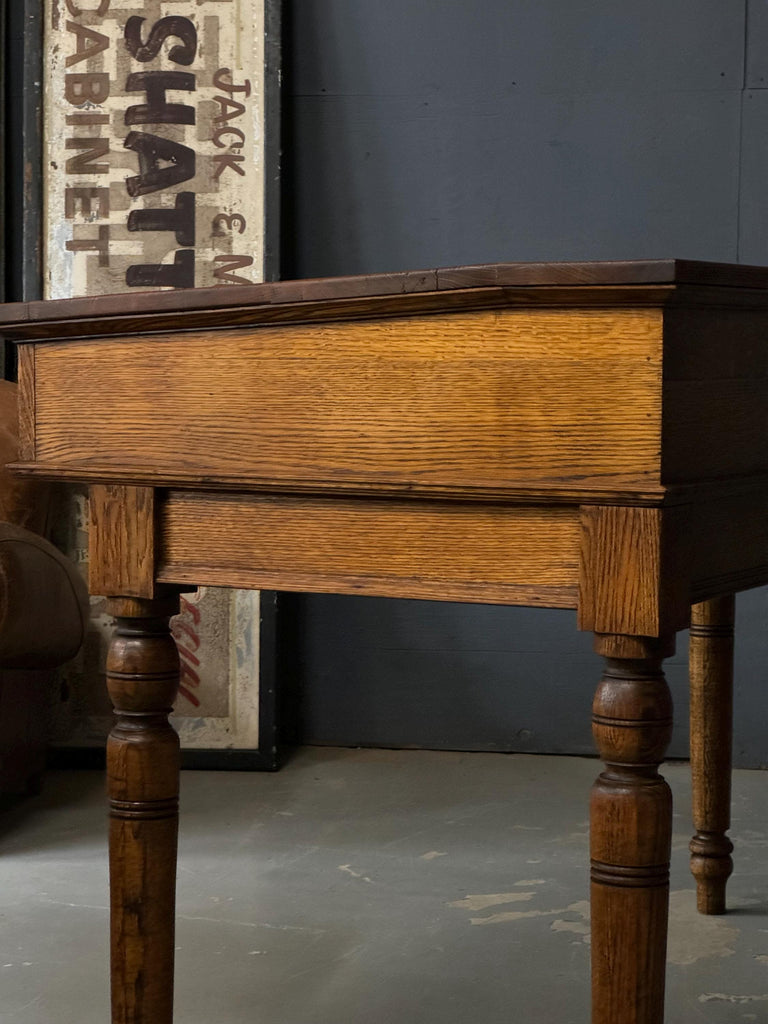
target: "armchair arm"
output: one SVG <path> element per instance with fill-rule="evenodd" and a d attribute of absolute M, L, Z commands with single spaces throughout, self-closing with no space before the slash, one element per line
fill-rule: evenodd
<path fill-rule="evenodd" d="M 88 596 L 86 587 L 76 567 L 49 542 L 23 528 L 0 521 L 0 668 L 52 668 L 74 657 L 83 642 L 88 616 Z"/>

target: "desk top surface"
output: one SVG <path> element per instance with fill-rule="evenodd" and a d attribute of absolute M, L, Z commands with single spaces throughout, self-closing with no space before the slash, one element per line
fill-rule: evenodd
<path fill-rule="evenodd" d="M 520 298 L 520 289 L 535 301 L 536 291 L 557 290 L 557 300 L 578 302 L 591 290 L 604 296 L 606 289 L 618 289 L 617 300 L 657 302 L 678 288 L 727 289 L 733 295 L 768 296 L 768 267 L 670 259 L 662 260 L 528 263 L 502 263 L 354 276 L 293 280 L 233 287 L 126 293 L 89 297 L 0 304 L 0 328 L 7 337 L 18 340 L 58 337 L 72 332 L 65 322 L 79 322 L 78 334 L 100 332 L 84 325 L 89 321 L 101 322 L 106 318 L 125 318 L 174 314 L 194 319 L 195 312 L 216 310 L 220 321 L 226 318 L 228 309 L 263 311 L 265 318 L 271 318 L 270 310 L 290 306 L 299 314 L 311 304 L 355 303 L 364 314 L 366 304 L 388 304 L 388 312 L 395 312 L 432 293 L 432 309 L 456 304 L 456 292 L 462 292 L 467 304 L 495 304 Z"/>

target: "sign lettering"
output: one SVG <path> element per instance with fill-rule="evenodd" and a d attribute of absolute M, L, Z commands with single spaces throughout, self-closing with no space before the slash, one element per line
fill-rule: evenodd
<path fill-rule="evenodd" d="M 142 289 L 248 284 L 263 279 L 264 190 L 263 185 L 263 32 L 253 31 L 264 11 L 258 0 L 190 0 L 184 13 L 169 14 L 165 0 L 111 4 L 109 0 L 65 0 L 49 0 L 47 96 L 47 296 L 56 297 Z"/>

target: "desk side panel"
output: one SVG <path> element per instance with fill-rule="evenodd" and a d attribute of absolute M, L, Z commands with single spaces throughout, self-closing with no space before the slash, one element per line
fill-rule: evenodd
<path fill-rule="evenodd" d="M 19 460 L 34 461 L 36 453 L 36 446 L 35 435 L 36 430 L 35 417 L 35 364 L 36 344 L 25 344 L 18 347 L 18 396 L 19 438 Z"/>
<path fill-rule="evenodd" d="M 701 501 L 692 509 L 689 545 L 692 551 L 691 582 L 691 603 L 763 585 L 768 584 L 768 491 L 762 488 L 741 496 L 719 497 Z"/>
<path fill-rule="evenodd" d="M 499 310 L 341 323 L 292 325 L 119 339 L 104 338 L 39 346 L 37 357 L 37 461 L 53 466 L 219 475 L 282 485 L 292 482 L 463 489 L 595 483 L 641 488 L 658 481 L 661 418 L 661 311 L 640 309 L 547 309 Z"/>
<path fill-rule="evenodd" d="M 680 308 L 666 310 L 664 316 L 664 357 L 662 482 L 668 484 L 768 473 L 768 309 Z"/>
<path fill-rule="evenodd" d="M 579 576 L 579 509 L 407 501 L 208 495 L 171 491 L 159 507 L 161 551 L 158 580 L 164 582 L 480 602 L 576 608 Z"/>

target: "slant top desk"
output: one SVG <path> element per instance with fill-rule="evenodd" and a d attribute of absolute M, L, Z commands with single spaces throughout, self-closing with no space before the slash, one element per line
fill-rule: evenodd
<path fill-rule="evenodd" d="M 167 629 L 181 587 L 201 584 L 575 608 L 607 664 L 593 704 L 594 733 L 605 768 L 592 793 L 593 1021 L 597 1024 L 662 1024 L 671 814 L 669 790 L 658 772 L 670 736 L 672 708 L 661 665 L 694 612 L 694 689 L 700 696 L 693 736 L 699 810 L 692 850 L 702 910 L 722 910 L 730 859 L 727 823 L 729 642 L 733 592 L 768 582 L 768 270 L 678 260 L 620 263 L 499 265 L 249 286 L 29 303 L 0 307 L 0 331 L 18 344 L 23 473 L 91 485 L 91 592 L 109 596 L 117 624 L 107 668 L 117 719 L 108 750 L 111 811 L 113 1010 L 115 1024 L 169 1024 L 172 1015 L 173 905 L 177 811 L 177 741 L 166 720 L 178 683 L 178 660 Z"/>

